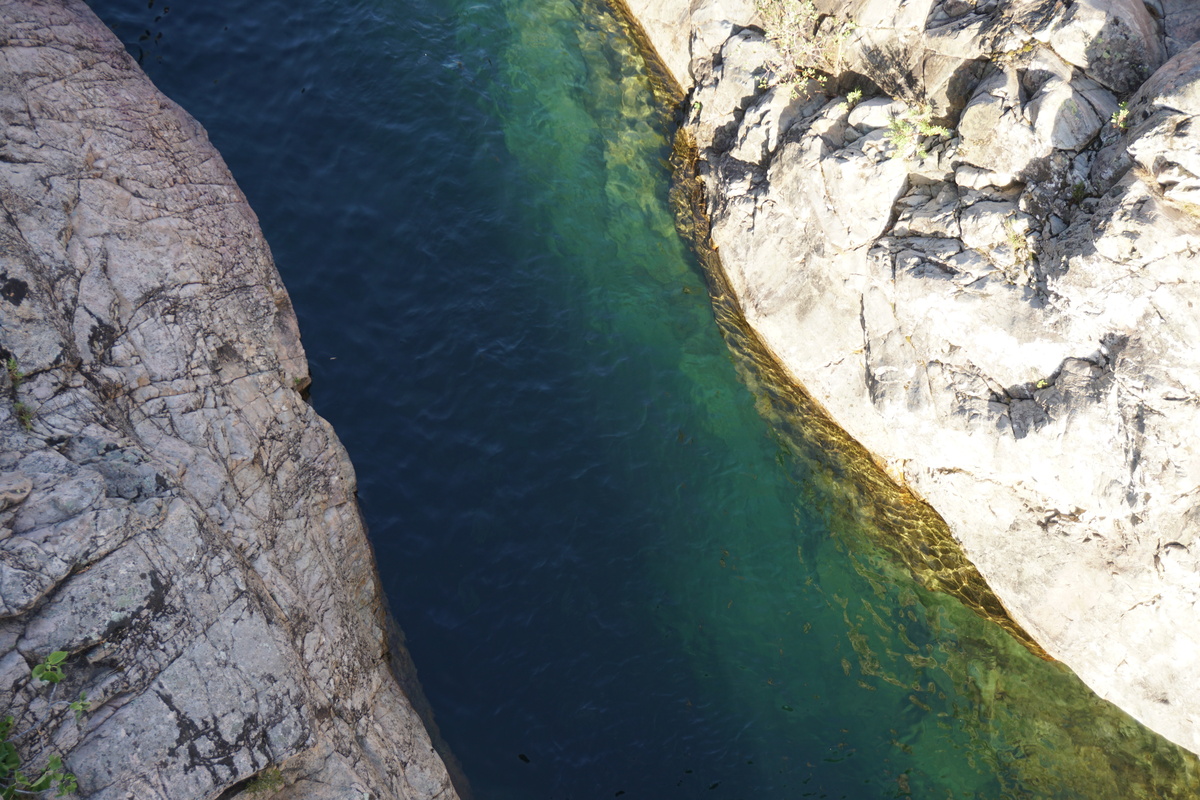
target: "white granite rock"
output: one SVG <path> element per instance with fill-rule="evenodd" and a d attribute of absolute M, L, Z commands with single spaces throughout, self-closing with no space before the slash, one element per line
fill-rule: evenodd
<path fill-rule="evenodd" d="M 1096 691 L 1165 736 L 1200 754 L 1200 692 L 1192 678 L 1200 648 L 1200 447 L 1200 125 L 1200 35 L 1193 4 L 1161 0 L 1149 10 L 1140 0 L 1001 3 L 857 1 L 818 3 L 824 12 L 848 16 L 858 23 L 847 60 L 886 92 L 850 117 L 837 101 L 802 114 L 766 162 L 748 166 L 698 137 L 714 242 L 747 320 L 790 372 L 844 428 L 936 508 L 1015 619 Z M 910 107 L 923 102 L 956 127 L 955 138 L 937 144 L 936 170 L 915 159 L 888 158 L 872 115 L 897 100 Z M 1118 96 L 1129 99 L 1123 131 L 1111 123 Z M 696 94 L 707 90 L 708 73 L 698 72 Z"/>

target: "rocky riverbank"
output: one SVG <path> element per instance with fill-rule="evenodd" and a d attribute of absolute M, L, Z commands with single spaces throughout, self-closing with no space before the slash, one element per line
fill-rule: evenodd
<path fill-rule="evenodd" d="M 252 211 L 199 124 L 156 90 L 104 25 L 78 0 L 8 0 L 0 3 L 0 318 L 0 617 L 0 713 L 16 718 L 10 734 L 28 775 L 38 775 L 51 754 L 60 754 L 85 798 L 232 798 L 249 788 L 281 790 L 288 798 L 452 798 L 458 796 L 421 720 L 401 688 L 375 563 L 356 504 L 354 471 L 332 429 L 303 400 L 309 372 L 292 308 Z M 34 680 L 31 673 L 53 653 L 63 653 L 61 683 Z M 67 704 L 86 694 L 80 716 Z"/>
<path fill-rule="evenodd" d="M 1190 127 L 1200 110 L 1200 11 L 1182 0 L 961 2 L 957 1 L 817 3 L 835 74 L 798 96 L 778 83 L 778 51 L 765 37 L 755 4 L 743 0 L 632 0 L 631 9 L 687 94 L 687 128 L 698 144 L 713 242 L 746 318 L 789 372 L 898 479 L 932 503 L 1018 623 L 1100 694 L 1172 740 L 1200 753 L 1200 695 L 1188 680 L 1200 650 L 1195 604 L 1200 597 L 1200 460 L 1193 439 L 1200 426 L 1200 335 L 1195 254 L 1200 247 L 1200 136 Z"/>

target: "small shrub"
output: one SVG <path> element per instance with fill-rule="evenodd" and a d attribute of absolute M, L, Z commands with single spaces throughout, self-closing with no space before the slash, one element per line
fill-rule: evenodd
<path fill-rule="evenodd" d="M 852 21 L 839 21 L 831 17 L 822 18 L 812 0 L 755 0 L 762 19 L 766 37 L 779 51 L 779 60 L 768 65 L 780 84 L 791 86 L 794 93 L 808 80 L 815 80 L 824 85 L 828 75 L 841 73 L 843 65 L 843 45 L 855 27 Z"/>
<path fill-rule="evenodd" d="M 1124 132 L 1128 129 L 1129 121 L 1129 111 L 1127 102 L 1123 101 L 1118 104 L 1118 110 L 1113 112 L 1110 118 L 1111 125 L 1119 131 Z"/>
<path fill-rule="evenodd" d="M 86 713 L 90 712 L 93 704 L 87 698 L 86 692 L 81 691 L 78 699 L 69 703 L 67 707 L 75 713 L 76 723 L 81 722 Z"/>
<path fill-rule="evenodd" d="M 932 111 L 927 105 L 917 108 L 909 108 L 902 114 L 891 118 L 885 137 L 894 147 L 896 156 L 906 158 L 916 156 L 923 159 L 928 156 L 923 140 L 932 137 L 947 137 L 952 133 L 949 129 L 932 123 Z"/>
<path fill-rule="evenodd" d="M 1007 241 L 1016 266 L 1027 264 L 1034 258 L 1027 237 L 1017 229 L 1011 216 L 1003 222 Z"/>

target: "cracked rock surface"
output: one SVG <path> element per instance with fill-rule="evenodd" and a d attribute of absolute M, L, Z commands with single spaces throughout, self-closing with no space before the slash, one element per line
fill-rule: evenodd
<path fill-rule="evenodd" d="M 280 796 L 304 798 L 455 798 L 445 767 L 394 674 L 383 599 L 356 500 L 354 471 L 333 431 L 302 399 L 309 375 L 294 314 L 252 211 L 199 124 L 156 90 L 114 37 L 80 0 L 0 0 L 0 357 L 0 636 L 0 708 L 13 717 L 25 763 L 40 766 L 53 751 L 62 754 L 84 798 L 172 799 L 234 797 L 256 773 L 282 767 Z M 31 669 L 53 651 L 66 651 L 63 682 L 53 689 L 31 678 Z M 77 721 L 65 703 L 83 691 L 93 710 Z"/>
<path fill-rule="evenodd" d="M 819 10 L 857 23 L 843 43 L 843 69 L 820 91 L 783 100 L 771 69 L 773 54 L 751 2 L 732 0 L 631 0 L 631 9 L 689 94 L 688 127 L 697 141 L 715 245 L 747 319 L 792 374 L 838 422 L 937 510 L 1018 623 L 1097 692 L 1174 741 L 1200 754 L 1200 693 L 1192 676 L 1200 657 L 1200 53 L 1196 6 L 1170 0 L 950 0 L 821 2 Z M 889 131 L 893 120 L 924 105 L 950 134 L 919 136 L 904 148 Z M 843 93 L 864 88 L 864 102 L 854 108 Z"/>

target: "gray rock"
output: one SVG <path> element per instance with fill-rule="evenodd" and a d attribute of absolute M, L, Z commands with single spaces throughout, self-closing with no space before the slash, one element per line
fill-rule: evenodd
<path fill-rule="evenodd" d="M 454 798 L 454 789 L 423 725 L 388 665 L 386 611 L 354 495 L 355 473 L 334 433 L 299 396 L 309 377 L 294 314 L 251 210 L 200 126 L 153 87 L 120 44 L 79 0 L 6 0 L 0 4 L 0 189 L 0 268 L 9 283 L 0 306 L 0 346 L 15 356 L 26 378 L 14 387 L 5 372 L 0 427 L 0 707 L 17 718 L 21 755 L 33 764 L 58 751 L 79 780 L 79 796 L 97 798 L 213 798 L 268 767 L 281 767 L 289 798 Z M 68 652 L 59 698 L 86 692 L 94 707 L 80 723 L 31 676 L 31 667 L 56 650 Z"/>
<path fill-rule="evenodd" d="M 1200 44 L 1196 44 L 1172 59 L 1141 88 L 1130 107 L 1135 126 L 1124 147 L 1125 154 L 1166 198 L 1186 208 L 1194 207 L 1200 200 L 1200 150 L 1186 133 L 1200 114 Z"/>
<path fill-rule="evenodd" d="M 0 475 L 0 512 L 21 502 L 28 496 L 32 489 L 32 482 L 30 478 L 19 473 L 5 473 Z"/>
<path fill-rule="evenodd" d="M 1174 56 L 1200 40 L 1200 7 L 1190 0 L 1158 0 L 1159 5 L 1157 9 L 1160 25 L 1164 34 L 1168 56 Z"/>
<path fill-rule="evenodd" d="M 1031 161 L 1048 154 L 1049 148 L 1039 137 L 1026 117 L 1021 101 L 1021 92 L 1015 70 L 995 73 L 981 84 L 962 114 L 958 128 L 963 158 L 970 164 L 987 171 L 1019 175 Z"/>
<path fill-rule="evenodd" d="M 1025 237 L 1033 228 L 1033 220 L 1029 215 L 1018 211 L 1015 203 L 982 201 L 962 209 L 959 214 L 959 226 L 963 243 L 995 263 L 1006 265 L 1012 265 L 1018 257 L 1016 250 L 1026 246 Z"/>
<path fill-rule="evenodd" d="M 1113 93 L 1092 80 L 1085 77 L 1076 76 L 1071 79 L 1071 88 L 1086 100 L 1101 121 L 1107 123 L 1119 109 L 1120 105 Z"/>
<path fill-rule="evenodd" d="M 775 151 L 786 132 L 803 113 L 805 101 L 785 87 L 773 87 L 758 98 L 756 103 L 745 111 L 742 124 L 739 128 L 737 144 L 731 151 L 731 157 L 756 164 L 760 163 Z"/>
<path fill-rule="evenodd" d="M 1041 160 L 1049 158 L 1055 151 L 1078 152 L 1092 141 L 1117 108 L 1116 100 L 1110 93 L 1088 78 L 1078 75 L 1052 53 L 1038 48 L 1024 71 L 1011 67 L 995 73 L 981 83 L 962 114 L 958 130 L 962 143 L 960 154 L 967 163 L 981 169 L 1002 174 L 1018 175 L 1028 171 Z"/>
<path fill-rule="evenodd" d="M 1075 91 L 1069 82 L 1054 81 L 1041 91 L 1037 97 L 1030 102 L 1028 112 L 1036 133 L 1041 140 L 1049 143 L 1052 148 L 1072 151 L 1079 150 L 1091 141 L 1101 129 L 1101 119 L 1093 107 L 1080 92 Z"/>
<path fill-rule="evenodd" d="M 888 97 L 878 97 L 865 100 L 859 103 L 849 112 L 848 123 L 857 128 L 869 129 L 878 128 L 886 128 L 893 119 L 903 113 L 906 109 L 905 105 L 901 102 Z"/>
<path fill-rule="evenodd" d="M 954 181 L 959 188 L 980 190 L 991 187 L 1004 189 L 1016 183 L 1016 179 L 1012 174 L 995 172 L 974 167 L 969 164 L 962 164 L 955 170 Z"/>
<path fill-rule="evenodd" d="M 1193 45 L 1185 52 L 1173 58 L 1140 87 L 1130 106 L 1131 110 L 1142 107 L 1149 111 L 1164 109 L 1187 115 L 1200 114 L 1200 59 L 1197 55 L 1197 45 Z"/>
<path fill-rule="evenodd" d="M 1082 68 L 1087 75 L 1116 92 L 1125 93 L 1136 89 L 1163 61 L 1164 51 L 1155 22 L 1141 0 L 1077 0 L 1071 4 L 1064 4 L 1052 24 L 1036 32 L 1035 36 L 1052 47 L 1056 53 L 1068 62 Z"/>
<path fill-rule="evenodd" d="M 762 138 L 761 144 L 743 142 L 742 151 L 747 160 L 759 162 L 769 139 L 778 140 L 778 129 L 769 130 L 786 110 L 789 95 L 786 89 L 765 100 L 759 97 L 762 92 L 762 84 L 777 50 L 759 34 L 747 29 L 736 34 L 723 44 L 719 55 L 705 73 L 709 79 L 694 93 L 691 117 L 698 143 L 726 152 L 738 146 L 738 139 L 729 132 L 728 120 L 735 117 L 740 121 L 748 108 L 757 107 L 757 114 L 751 114 L 751 122 L 744 129 L 742 140 Z M 768 127 L 756 135 L 752 129 L 763 127 L 764 116 Z M 769 104 L 781 104 L 775 109 Z"/>

